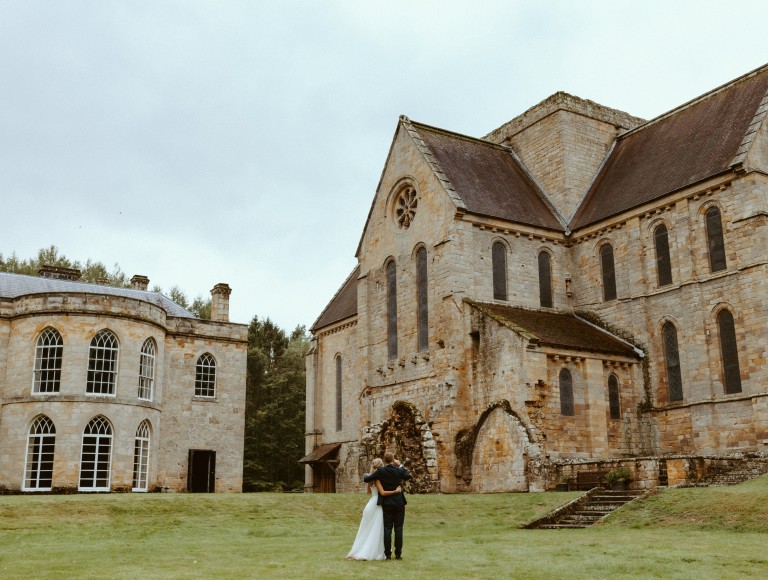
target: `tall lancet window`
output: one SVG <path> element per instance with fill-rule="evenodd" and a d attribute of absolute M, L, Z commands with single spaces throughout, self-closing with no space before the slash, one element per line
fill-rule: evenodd
<path fill-rule="evenodd" d="M 387 330 L 388 358 L 392 360 L 396 359 L 398 355 L 397 309 L 397 281 L 396 264 L 394 260 L 390 260 L 387 264 L 386 268 L 387 284 Z"/>
<path fill-rule="evenodd" d="M 543 307 L 547 307 L 551 308 L 553 305 L 552 286 L 551 273 L 551 259 L 549 254 L 545 251 L 541 251 L 538 256 L 539 285 L 540 295 L 540 305 Z"/>
<path fill-rule="evenodd" d="M 492 246 L 492 265 L 493 287 L 493 297 L 497 300 L 508 300 L 507 287 L 507 271 L 506 248 L 503 243 L 497 241 Z"/>
<path fill-rule="evenodd" d="M 722 310 L 717 317 L 723 370 L 723 381 L 725 394 L 740 393 L 742 389 L 734 320 L 732 314 L 727 310 Z"/>
<path fill-rule="evenodd" d="M 428 336 L 429 332 L 428 319 L 428 287 L 427 264 L 427 254 L 426 250 L 423 246 L 418 249 L 416 256 L 417 290 L 417 322 L 418 344 L 418 350 L 423 351 L 428 349 Z"/>
<path fill-rule="evenodd" d="M 726 259 L 722 223 L 720 211 L 717 207 L 713 206 L 708 209 L 705 214 L 709 256 L 711 271 L 714 272 L 726 269 Z"/>
<path fill-rule="evenodd" d="M 606 243 L 600 249 L 601 264 L 604 300 L 605 302 L 617 299 L 614 257 L 613 249 L 611 245 Z"/>
<path fill-rule="evenodd" d="M 654 235 L 656 258 L 658 286 L 661 287 L 672 283 L 672 273 L 670 253 L 667 227 L 663 223 L 654 229 Z"/>

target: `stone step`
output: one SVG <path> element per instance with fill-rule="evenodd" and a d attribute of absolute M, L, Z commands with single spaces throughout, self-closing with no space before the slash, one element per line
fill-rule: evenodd
<path fill-rule="evenodd" d="M 571 506 L 568 512 L 560 515 L 558 519 L 536 526 L 542 529 L 575 529 L 587 527 L 602 519 L 616 509 L 635 499 L 645 492 L 641 490 L 615 491 L 608 490 L 600 490 L 590 495 L 585 495 L 578 503 Z"/>

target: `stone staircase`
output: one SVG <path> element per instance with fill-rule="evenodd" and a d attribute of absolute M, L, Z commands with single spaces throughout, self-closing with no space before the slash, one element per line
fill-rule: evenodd
<path fill-rule="evenodd" d="M 762 459 L 746 459 L 737 462 L 731 463 L 718 467 L 712 468 L 706 476 L 695 482 L 687 483 L 679 487 L 703 487 L 735 485 L 755 478 L 768 473 L 768 460 Z"/>
<path fill-rule="evenodd" d="M 588 527 L 606 516 L 613 511 L 644 494 L 643 490 L 612 491 L 601 488 L 595 488 L 583 496 L 556 510 L 550 514 L 525 526 L 530 529 L 576 529 Z"/>

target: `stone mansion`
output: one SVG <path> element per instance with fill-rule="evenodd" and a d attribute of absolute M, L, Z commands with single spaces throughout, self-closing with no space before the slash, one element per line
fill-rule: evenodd
<path fill-rule="evenodd" d="M 247 326 L 229 322 L 229 285 L 217 284 L 212 291 L 212 320 L 202 320 L 161 294 L 147 290 L 148 278 L 134 275 L 130 289 L 79 282 L 79 271 L 66 268 L 44 268 L 39 277 L 0 273 L 0 492 L 31 492 L 186 491 L 201 492 L 242 491 Z"/>
<path fill-rule="evenodd" d="M 480 139 L 400 118 L 357 250 L 357 266 L 313 325 L 307 373 L 306 490 L 357 491 L 372 459 L 386 448 L 396 451 L 415 475 L 411 491 L 476 492 L 545 490 L 579 471 L 621 464 L 630 467 L 640 487 L 691 480 L 712 459 L 768 453 L 768 64 L 648 121 L 560 91 Z"/>

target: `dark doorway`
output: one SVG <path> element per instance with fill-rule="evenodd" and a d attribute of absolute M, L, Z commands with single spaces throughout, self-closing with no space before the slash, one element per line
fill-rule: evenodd
<path fill-rule="evenodd" d="M 215 490 L 215 468 L 216 452 L 209 450 L 199 450 L 189 449 L 188 472 L 188 491 L 195 493 L 213 493 Z"/>

